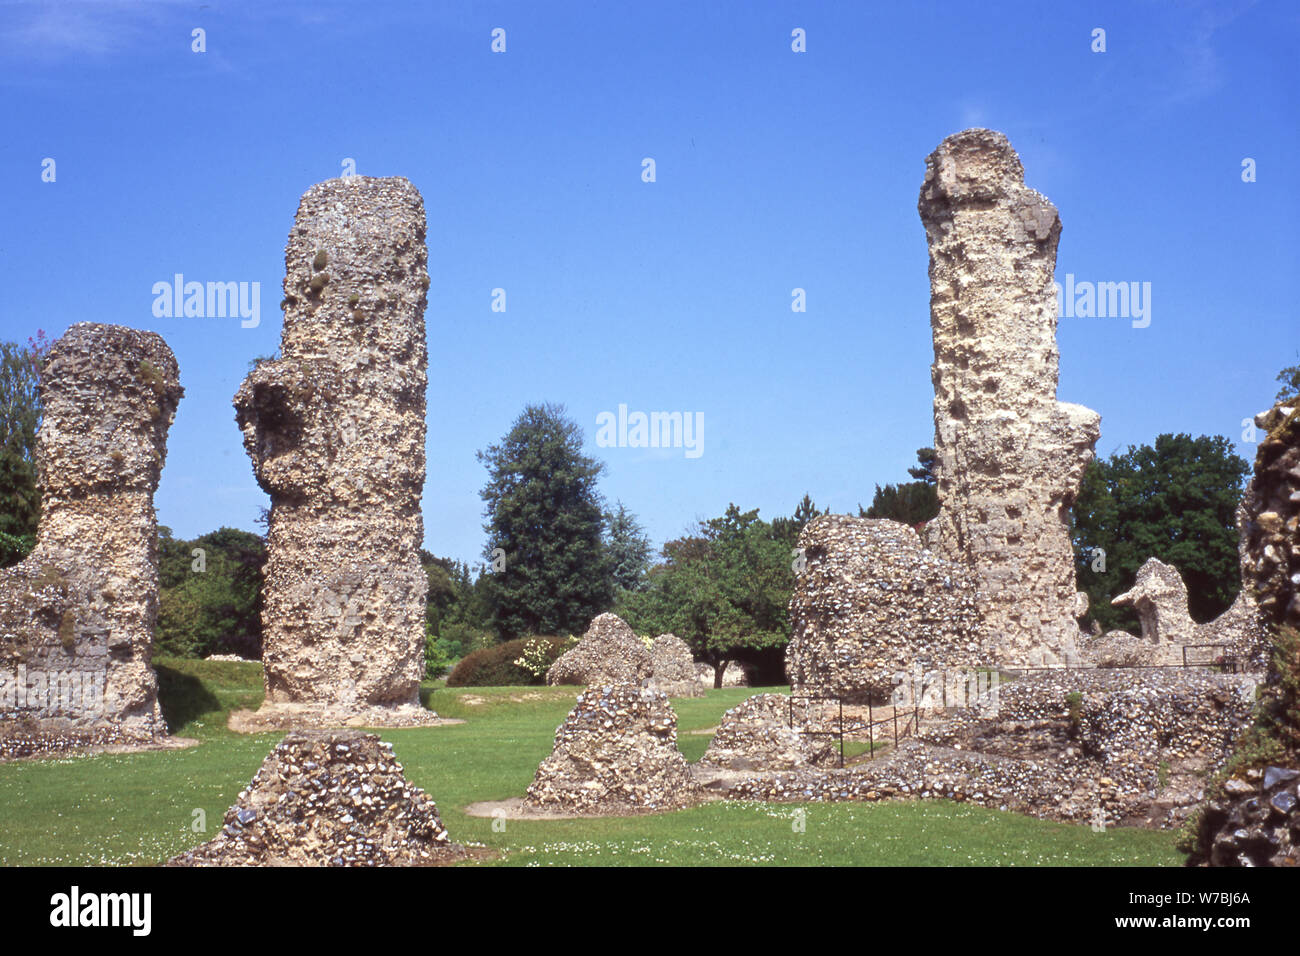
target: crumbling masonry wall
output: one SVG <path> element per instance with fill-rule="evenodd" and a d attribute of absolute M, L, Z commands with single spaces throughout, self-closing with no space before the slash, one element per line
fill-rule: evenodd
<path fill-rule="evenodd" d="M 302 197 L 286 247 L 285 310 L 280 359 L 261 363 L 245 380 L 234 399 L 237 420 L 258 481 L 271 497 L 263 614 L 266 702 L 259 714 L 265 724 L 309 725 L 352 720 L 380 726 L 418 721 L 430 715 L 418 706 L 418 684 L 422 675 L 426 581 L 417 556 L 423 535 L 420 504 L 425 472 L 427 352 L 423 315 L 428 287 L 425 210 L 420 193 L 404 178 L 347 177 L 316 184 Z"/>
<path fill-rule="evenodd" d="M 1099 432 L 1100 417 L 1088 408 L 1057 402 L 1058 360 L 1053 272 L 1061 225 L 1054 205 L 1024 184 L 1022 163 L 1003 134 L 975 128 L 949 137 L 929 157 L 918 206 L 929 244 L 935 433 L 939 465 L 938 539 L 942 552 L 973 569 L 978 581 L 981 627 L 1002 663 L 1051 664 L 1075 659 L 1076 618 L 1086 610 L 1086 600 L 1078 593 L 1068 529 L 1069 511 Z"/>
<path fill-rule="evenodd" d="M 0 757 L 15 757 L 85 745 L 149 742 L 166 731 L 159 709 L 151 649 L 158 607 L 157 526 L 153 502 L 166 452 L 166 437 L 182 394 L 175 357 L 159 335 L 111 325 L 78 322 L 51 347 L 41 374 L 42 421 L 35 450 L 43 505 L 35 549 L 22 563 L 0 572 Z"/>

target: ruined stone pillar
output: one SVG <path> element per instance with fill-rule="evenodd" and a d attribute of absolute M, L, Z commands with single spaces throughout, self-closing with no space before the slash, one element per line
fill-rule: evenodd
<path fill-rule="evenodd" d="M 939 462 L 939 549 L 970 566 L 977 576 L 981 628 L 1003 663 L 1050 664 L 1075 659 L 1076 618 L 1086 611 L 1086 598 L 1077 592 L 1072 546 L 1068 534 L 1070 509 L 1099 432 L 1100 417 L 1089 409 L 1055 400 L 1058 380 L 1057 311 L 1052 277 L 1061 225 L 1054 205 L 1023 183 L 1023 166 L 1005 136 L 993 130 L 971 129 L 948 137 L 929 157 L 918 206 L 930 251 L 935 441 Z"/>
<path fill-rule="evenodd" d="M 302 197 L 286 249 L 285 310 L 280 359 L 261 363 L 245 380 L 234 399 L 237 420 L 258 481 L 271 497 L 263 615 L 266 704 L 239 729 L 355 723 L 377 726 L 422 722 L 434 716 L 420 708 L 417 689 L 422 676 L 427 580 L 418 558 L 423 535 L 420 505 L 425 472 L 427 350 L 423 317 L 428 285 L 424 206 L 419 192 L 404 178 L 347 177 L 316 184 Z"/>
<path fill-rule="evenodd" d="M 0 572 L 0 757 L 26 755 L 86 745 L 148 742 L 167 732 L 159 710 L 151 650 L 158 607 L 157 526 L 153 502 L 166 452 L 166 436 L 182 394 L 175 357 L 159 335 L 112 325 L 78 322 L 51 347 L 41 373 L 42 421 L 35 449 L 42 503 L 36 547 L 22 563 Z"/>

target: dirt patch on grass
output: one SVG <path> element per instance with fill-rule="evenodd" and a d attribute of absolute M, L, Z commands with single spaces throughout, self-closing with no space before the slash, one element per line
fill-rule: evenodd
<path fill-rule="evenodd" d="M 576 812 L 538 809 L 527 805 L 523 798 L 516 797 L 498 801 L 484 801 L 471 804 L 462 809 L 468 816 L 481 817 L 494 817 L 499 815 L 506 820 L 553 820 L 578 819 L 596 817 L 621 817 L 640 816 L 680 809 L 681 807 L 666 808 L 662 810 L 636 809 L 628 808 L 618 812 L 602 812 L 596 811 Z"/>

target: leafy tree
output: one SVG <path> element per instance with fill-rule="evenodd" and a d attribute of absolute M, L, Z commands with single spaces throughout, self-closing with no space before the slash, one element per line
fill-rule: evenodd
<path fill-rule="evenodd" d="M 772 526 L 758 518 L 757 509 L 743 513 L 732 503 L 723 516 L 701 523 L 693 534 L 667 543 L 663 549 L 664 561 L 651 570 L 646 590 L 625 594 L 618 612 L 640 633 L 674 633 L 690 646 L 695 657 L 714 666 L 715 687 L 721 686 L 723 672 L 730 661 L 760 662 L 781 652 L 790 639 L 787 609 L 794 581 L 789 549 L 785 538 L 774 533 Z"/>
<path fill-rule="evenodd" d="M 819 510 L 807 492 L 796 508 L 792 517 L 788 518 L 780 517 L 773 520 L 772 527 L 774 535 L 792 549 L 796 546 L 799 534 L 810 521 L 817 517 L 829 514 L 829 509 Z"/>
<path fill-rule="evenodd" d="M 632 591 L 641 589 L 644 585 L 644 577 L 650 563 L 651 547 L 642 527 L 621 501 L 616 504 L 615 510 L 605 515 L 605 548 L 610 561 L 614 587 L 618 590 Z"/>
<path fill-rule="evenodd" d="M 1275 401 L 1281 401 L 1300 395 L 1300 364 L 1284 368 L 1275 379 L 1283 385 L 1275 397 Z"/>
<path fill-rule="evenodd" d="M 237 653 L 245 657 L 260 658 L 262 649 L 261 614 L 262 569 L 265 559 L 265 541 L 258 535 L 226 527 L 189 541 L 175 539 L 168 528 L 159 527 L 159 549 L 160 607 L 155 639 L 160 650 L 180 656 L 202 657 L 214 653 Z"/>
<path fill-rule="evenodd" d="M 0 343 L 0 487 L 0 567 L 18 563 L 34 546 L 40 511 L 40 499 L 35 460 L 36 438 L 41 418 L 41 403 L 39 391 L 40 371 L 49 347 L 42 330 L 24 346 L 13 342 Z"/>
<path fill-rule="evenodd" d="M 937 491 L 937 454 L 933 448 L 922 448 L 917 450 L 918 466 L 907 469 L 915 481 L 881 486 L 877 484 L 871 505 L 865 511 L 859 504 L 859 517 L 894 520 L 916 527 L 934 518 L 939 513 L 939 503 Z"/>
<path fill-rule="evenodd" d="M 594 616 L 609 608 L 613 595 L 610 562 L 602 541 L 603 507 L 596 483 L 604 465 L 583 454 L 581 427 L 565 416 L 562 405 L 527 405 L 502 442 L 476 454 L 489 472 L 489 480 L 480 493 L 486 504 L 486 558 L 493 563 L 495 549 L 503 549 L 504 568 L 489 574 L 487 592 L 493 627 L 501 639 L 508 639 L 530 634 L 562 634 L 582 631 Z"/>
<path fill-rule="evenodd" d="M 1235 513 L 1250 466 L 1233 452 L 1225 437 L 1161 434 L 1153 445 L 1130 446 L 1127 451 L 1089 464 L 1074 506 L 1072 530 L 1079 584 L 1089 597 L 1089 617 L 1106 629 L 1137 629 L 1137 617 L 1130 609 L 1113 607 L 1110 599 L 1132 587 L 1139 567 L 1152 556 L 1178 568 L 1188 588 L 1190 614 L 1197 621 L 1206 622 L 1226 610 L 1241 588 Z"/>
<path fill-rule="evenodd" d="M 926 484 L 933 485 L 937 484 L 938 476 L 938 461 L 936 449 L 925 447 L 917 450 L 918 467 L 912 467 L 908 469 L 909 475 L 914 479 L 921 481 Z"/>

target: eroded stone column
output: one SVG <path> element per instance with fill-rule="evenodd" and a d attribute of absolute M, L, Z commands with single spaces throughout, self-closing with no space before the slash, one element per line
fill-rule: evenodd
<path fill-rule="evenodd" d="M 182 394 L 175 357 L 159 335 L 112 325 L 78 322 L 51 347 L 41 374 L 42 421 L 35 450 L 43 503 L 35 548 L 23 562 L 0 573 L 0 756 L 20 756 L 86 745 L 148 742 L 167 732 L 159 710 L 151 650 L 158 608 L 157 525 L 153 502 L 166 452 L 166 436 Z"/>
<path fill-rule="evenodd" d="M 419 192 L 404 178 L 347 177 L 316 184 L 302 197 L 286 249 L 285 310 L 280 359 L 259 364 L 235 395 L 236 416 L 259 483 L 271 497 L 263 615 L 266 702 L 259 713 L 232 726 L 390 725 L 425 721 L 435 716 L 418 705 L 418 684 L 422 675 L 427 580 L 418 559 L 423 535 L 420 505 L 425 472 L 427 353 L 423 315 L 428 285 L 424 206 Z"/>
<path fill-rule="evenodd" d="M 935 429 L 939 468 L 938 542 L 942 551 L 970 566 L 977 576 L 981 624 L 987 641 L 1004 663 L 1049 664 L 1075 659 L 1078 616 L 1086 611 L 1086 598 L 1077 591 L 1072 547 L 1068 536 L 1069 512 L 1099 432 L 1100 416 L 1082 406 L 1058 402 L 1057 310 L 1052 279 L 1061 224 L 1054 205 L 1024 184 L 1022 163 L 1003 134 L 973 128 L 949 137 L 929 157 L 918 206 L 929 244 Z"/>

